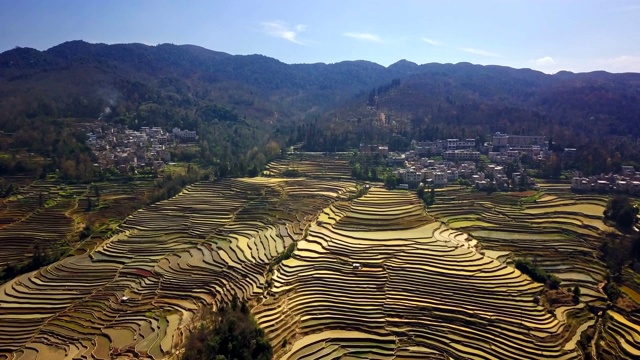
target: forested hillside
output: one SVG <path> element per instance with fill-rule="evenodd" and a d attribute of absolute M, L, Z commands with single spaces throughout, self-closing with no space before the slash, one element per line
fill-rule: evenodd
<path fill-rule="evenodd" d="M 577 167 L 589 173 L 616 171 L 623 162 L 632 163 L 638 158 L 637 141 L 640 131 L 640 74 L 612 74 L 601 72 L 582 74 L 563 73 L 548 75 L 526 69 L 519 70 L 496 66 L 482 66 L 467 64 L 429 64 L 420 66 L 420 73 L 378 87 L 354 101 L 326 114 L 322 131 L 312 127 L 300 128 L 299 140 L 311 141 L 308 135 L 310 131 L 323 134 L 319 139 L 315 135 L 317 149 L 357 145 L 361 142 L 387 143 L 396 148 L 407 147 L 411 140 L 431 140 L 450 137 L 475 138 L 482 142 L 489 140 L 488 135 L 498 131 L 524 135 L 543 134 L 555 142 L 559 151 L 565 147 L 577 148 L 581 156 Z"/>
<path fill-rule="evenodd" d="M 259 167 L 282 146 L 303 142 L 307 150 L 333 151 L 351 148 L 362 142 L 385 142 L 398 149 L 407 146 L 411 140 L 424 140 L 447 136 L 484 138 L 492 132 L 542 133 L 563 146 L 578 147 L 592 164 L 592 172 L 634 159 L 640 112 L 640 75 L 603 73 L 574 74 L 563 72 L 550 76 L 533 70 L 467 64 L 415 64 L 404 60 L 387 67 L 364 61 L 351 61 L 332 64 L 288 64 L 260 55 L 235 56 L 190 45 L 94 44 L 72 40 L 42 52 L 27 48 L 16 48 L 0 54 L 0 130 L 14 135 L 3 137 L 0 146 L 7 151 L 28 151 L 52 160 L 46 169 L 30 169 L 37 173 L 51 171 L 70 161 L 79 169 L 90 169 L 91 157 L 83 143 L 83 135 L 74 129 L 74 124 L 99 118 L 135 129 L 144 126 L 180 127 L 196 130 L 201 135 L 199 159 L 216 166 L 227 166 L 230 174 L 243 174 L 254 166 Z M 3 157 L 3 168 L 8 172 L 19 172 L 14 161 Z M 92 178 L 91 170 L 79 178 Z M 271 141 L 271 151 L 265 148 Z"/>

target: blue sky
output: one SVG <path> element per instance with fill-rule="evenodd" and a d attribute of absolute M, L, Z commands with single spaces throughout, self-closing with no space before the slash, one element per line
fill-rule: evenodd
<path fill-rule="evenodd" d="M 192 44 L 233 54 L 262 54 L 289 63 L 330 63 L 346 60 L 369 60 L 386 66 L 401 59 L 422 63 L 436 62 L 445 63 L 470 62 L 480 64 L 496 64 L 522 68 L 534 68 L 551 74 L 560 70 L 581 71 L 604 70 L 613 72 L 640 71 L 640 0 L 494 0 L 402 1 L 349 0 L 245 1 L 240 0 L 216 1 L 184 1 L 58 0 L 52 1 L 0 0 L 0 52 L 19 46 L 43 50 L 65 41 L 82 39 L 89 42 L 116 43 L 138 42 L 153 45 L 161 43 Z"/>

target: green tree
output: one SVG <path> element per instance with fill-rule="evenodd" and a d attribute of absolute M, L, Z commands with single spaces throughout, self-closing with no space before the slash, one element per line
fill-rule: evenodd
<path fill-rule="evenodd" d="M 244 302 L 240 303 L 235 295 L 228 309 L 223 307 L 216 313 L 209 314 L 205 317 L 205 321 L 201 326 L 191 333 L 187 340 L 184 353 L 182 357 L 183 360 L 218 359 L 257 360 L 270 360 L 273 355 L 273 350 L 265 338 L 263 330 L 259 328 L 249 312 L 249 308 Z"/>
<path fill-rule="evenodd" d="M 628 197 L 624 196 L 615 196 L 609 200 L 603 214 L 606 219 L 613 220 L 617 225 L 623 229 L 629 229 L 635 224 L 638 213 L 638 208 L 632 204 Z"/>
<path fill-rule="evenodd" d="M 94 195 L 98 204 L 100 203 L 100 196 L 101 198 L 100 190 L 98 185 L 94 185 Z"/>
<path fill-rule="evenodd" d="M 604 291 L 610 301 L 614 303 L 618 300 L 622 293 L 620 289 L 616 283 L 612 281 L 608 281 L 606 286 L 604 287 Z"/>
<path fill-rule="evenodd" d="M 524 259 L 517 259 L 515 262 L 516 269 L 529 276 L 532 280 L 540 283 L 544 283 L 548 287 L 554 290 L 559 288 L 561 281 L 558 277 L 548 273 L 543 269 L 537 266 L 533 263 L 528 260 Z"/>
<path fill-rule="evenodd" d="M 524 172 L 523 171 L 520 175 L 519 180 L 519 186 L 521 190 L 525 190 L 527 188 L 526 177 L 526 176 Z"/>
<path fill-rule="evenodd" d="M 394 189 L 396 188 L 398 184 L 398 177 L 392 174 L 388 174 L 385 178 L 384 181 L 385 187 L 388 189 Z"/>

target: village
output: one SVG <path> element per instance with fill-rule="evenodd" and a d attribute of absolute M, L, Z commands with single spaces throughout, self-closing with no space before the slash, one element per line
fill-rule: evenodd
<path fill-rule="evenodd" d="M 480 190 L 503 190 L 531 188 L 536 186 L 528 170 L 519 160 L 525 155 L 534 161 L 543 161 L 553 153 L 545 136 L 510 135 L 498 132 L 492 136 L 492 142 L 480 143 L 474 139 L 450 139 L 422 142 L 413 141 L 411 146 L 412 150 L 402 153 L 389 152 L 388 146 L 370 145 L 361 144 L 360 153 L 379 154 L 387 159 L 387 165 L 394 168 L 394 174 L 400 181 L 399 188 L 407 189 L 416 187 L 421 183 L 442 187 L 453 184 L 470 185 Z M 572 173 L 571 184 L 572 190 L 578 192 L 598 192 L 603 193 L 614 192 L 640 195 L 640 173 L 632 166 L 622 166 L 622 173 L 585 177 L 578 172 Z M 576 150 L 572 148 L 565 148 L 559 156 L 563 161 L 573 159 Z"/>
<path fill-rule="evenodd" d="M 578 172 L 575 173 L 571 183 L 571 187 L 574 192 L 588 192 L 609 193 L 613 192 L 618 193 L 635 195 L 636 196 L 640 195 L 640 172 L 637 172 L 633 166 L 622 166 L 621 174 L 612 174 L 584 177 Z"/>
<path fill-rule="evenodd" d="M 394 173 L 400 182 L 399 188 L 414 188 L 420 183 L 430 184 L 436 187 L 442 187 L 452 184 L 461 184 L 472 185 L 481 190 L 493 189 L 500 190 L 507 190 L 513 187 L 529 187 L 535 185 L 532 178 L 526 175 L 526 169 L 520 164 L 516 169 L 509 165 L 525 154 L 534 159 L 544 159 L 549 153 L 546 137 L 542 136 L 531 136 L 511 135 L 495 133 L 491 143 L 479 143 L 474 139 L 449 139 L 424 142 L 413 141 L 410 151 L 403 153 L 390 153 L 387 146 L 369 145 L 360 145 L 360 151 L 366 153 L 378 153 L 387 159 L 387 164 L 396 169 Z M 481 161 L 483 158 L 489 162 Z"/>
<path fill-rule="evenodd" d="M 123 125 L 114 125 L 101 122 L 97 122 L 89 126 L 86 143 L 92 150 L 97 159 L 97 165 L 102 169 L 116 169 L 121 173 L 131 173 L 139 169 L 152 169 L 157 172 L 163 169 L 171 160 L 171 154 L 170 150 L 172 147 L 189 146 L 199 139 L 195 131 L 173 128 L 170 133 L 159 127 L 141 127 L 139 131 L 132 130 Z"/>

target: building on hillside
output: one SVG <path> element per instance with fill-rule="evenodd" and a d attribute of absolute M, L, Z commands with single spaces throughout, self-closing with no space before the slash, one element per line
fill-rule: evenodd
<path fill-rule="evenodd" d="M 564 150 L 561 156 L 561 159 L 564 161 L 571 161 L 575 159 L 576 157 L 577 150 L 574 148 L 564 148 Z"/>
<path fill-rule="evenodd" d="M 474 163 L 472 162 L 463 162 L 465 163 L 461 163 L 458 169 L 459 176 L 466 177 L 464 178 L 468 178 L 470 177 L 476 173 L 476 167 Z"/>
<path fill-rule="evenodd" d="M 543 151 L 540 145 L 531 145 L 529 146 L 520 146 L 510 147 L 507 152 L 507 156 L 515 157 L 519 158 L 521 155 L 525 154 L 533 158 L 535 158 L 543 153 Z"/>
<path fill-rule="evenodd" d="M 621 193 L 625 193 L 629 192 L 629 188 L 630 182 L 625 180 L 617 180 L 614 186 L 614 190 L 617 192 Z"/>
<path fill-rule="evenodd" d="M 466 150 L 449 150 L 444 152 L 443 157 L 447 160 L 459 161 L 464 160 L 476 160 L 480 159 L 480 154 L 478 151 Z"/>
<path fill-rule="evenodd" d="M 432 142 L 427 141 L 425 142 L 416 142 L 414 149 L 416 153 L 420 156 L 428 156 L 437 155 L 441 154 L 446 146 L 446 142 L 442 140 L 437 140 Z"/>
<path fill-rule="evenodd" d="M 446 172 L 437 171 L 433 173 L 433 182 L 434 186 L 446 186 L 448 182 L 447 176 Z"/>
<path fill-rule="evenodd" d="M 388 165 L 393 166 L 404 166 L 404 165 L 406 161 L 407 160 L 405 154 L 397 156 L 392 156 L 388 157 L 387 161 Z"/>
<path fill-rule="evenodd" d="M 512 184 L 517 187 L 518 187 L 522 184 L 527 185 L 531 183 L 532 183 L 532 179 L 525 174 L 526 173 L 514 172 L 512 175 Z"/>
<path fill-rule="evenodd" d="M 496 175 L 503 175 L 504 173 L 504 168 L 501 166 L 500 166 L 493 164 L 489 164 L 486 168 L 486 172 L 487 174 Z"/>
<path fill-rule="evenodd" d="M 488 182 L 484 180 L 479 180 L 475 182 L 475 185 L 478 190 L 483 190 L 487 189 L 489 182 Z"/>
<path fill-rule="evenodd" d="M 153 165 L 152 163 L 153 168 L 155 171 L 159 171 L 163 169 L 164 169 L 165 165 L 166 164 L 162 161 L 153 161 Z"/>
<path fill-rule="evenodd" d="M 497 132 L 498 133 L 494 134 L 492 143 L 494 147 L 499 147 L 497 148 L 506 147 L 509 145 L 508 138 L 509 140 L 508 135 L 503 133 Z"/>
<path fill-rule="evenodd" d="M 476 144 L 476 143 L 475 139 L 462 139 L 464 140 L 456 139 L 447 139 L 446 142 L 446 149 L 449 150 L 470 149 L 475 148 Z"/>
<path fill-rule="evenodd" d="M 157 138 L 157 137 L 162 135 L 164 132 L 161 127 L 152 127 L 149 131 L 149 135 L 152 137 Z"/>
<path fill-rule="evenodd" d="M 172 131 L 172 133 L 174 136 L 176 140 L 184 142 L 192 142 L 196 140 L 197 140 L 197 136 L 196 131 L 186 130 L 181 130 L 180 128 L 174 127 Z M 152 128 L 151 132 L 153 133 L 154 128 Z"/>
<path fill-rule="evenodd" d="M 415 170 L 416 169 L 402 169 L 395 172 L 396 176 L 397 176 L 405 183 L 413 184 L 421 182 L 423 178 L 423 173 Z"/>
<path fill-rule="evenodd" d="M 373 145 L 365 144 L 361 143 L 359 146 L 359 151 L 362 153 L 369 154 L 373 154 L 378 153 L 383 156 L 385 157 L 389 155 L 389 150 L 388 146 Z"/>
<path fill-rule="evenodd" d="M 545 136 L 537 135 L 532 136 L 518 135 L 510 135 L 503 133 L 498 132 L 493 135 L 493 146 L 499 148 L 518 147 L 535 145 L 542 146 L 546 145 L 546 140 Z"/>
<path fill-rule="evenodd" d="M 634 166 L 622 166 L 621 169 L 622 175 L 627 176 L 634 176 L 635 174 L 635 170 Z"/>
<path fill-rule="evenodd" d="M 471 178 L 471 183 L 474 184 L 481 181 L 485 181 L 485 174 L 483 173 L 479 173 L 475 175 L 472 175 Z"/>

